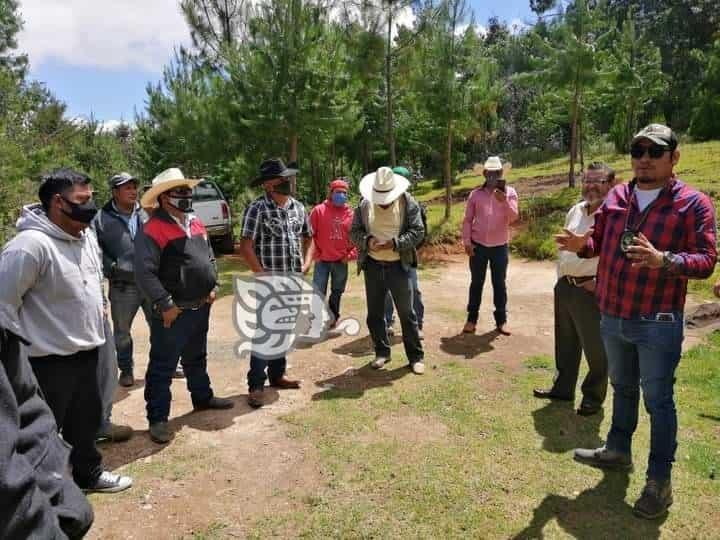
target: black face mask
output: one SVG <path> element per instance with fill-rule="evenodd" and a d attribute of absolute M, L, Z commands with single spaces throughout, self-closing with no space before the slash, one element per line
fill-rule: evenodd
<path fill-rule="evenodd" d="M 189 213 L 193 211 L 192 205 L 193 201 L 192 196 L 186 197 L 175 197 L 169 196 L 168 199 L 169 204 L 175 208 L 185 213 Z"/>
<path fill-rule="evenodd" d="M 79 222 L 85 224 L 89 224 L 94 218 L 98 211 L 94 200 L 90 199 L 84 203 L 75 203 L 63 197 L 61 198 L 70 206 L 71 210 L 67 211 L 63 207 L 62 212 L 73 221 Z"/>
<path fill-rule="evenodd" d="M 283 195 L 290 195 L 291 191 L 291 184 L 289 180 L 284 180 L 284 181 L 272 187 L 273 192 Z"/>

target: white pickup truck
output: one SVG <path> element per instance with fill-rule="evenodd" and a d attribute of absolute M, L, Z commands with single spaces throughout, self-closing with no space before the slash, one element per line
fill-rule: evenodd
<path fill-rule="evenodd" d="M 205 226 L 211 239 L 217 246 L 217 250 L 222 253 L 232 253 L 234 249 L 234 242 L 232 218 L 229 204 L 219 187 L 213 182 L 209 180 L 203 180 L 193 189 L 193 210 Z"/>

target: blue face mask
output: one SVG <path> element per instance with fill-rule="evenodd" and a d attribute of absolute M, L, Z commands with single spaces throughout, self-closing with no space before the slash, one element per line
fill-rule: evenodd
<path fill-rule="evenodd" d="M 332 195 L 332 203 L 336 206 L 342 206 L 346 204 L 347 200 L 347 194 L 343 192 L 334 192 Z"/>

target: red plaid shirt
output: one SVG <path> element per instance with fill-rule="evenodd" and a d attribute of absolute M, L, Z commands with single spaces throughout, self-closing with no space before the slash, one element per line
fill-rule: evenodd
<path fill-rule="evenodd" d="M 599 255 L 596 294 L 601 312 L 608 315 L 628 319 L 660 312 L 683 312 L 688 278 L 708 278 L 712 273 L 717 259 L 715 213 L 713 205 L 707 196 L 689 187 L 675 176 L 662 190 L 651 206 L 645 219 L 639 229 L 657 250 L 671 252 L 672 264 L 668 270 L 632 267 L 631 262 L 620 249 L 620 240 L 626 226 L 636 232 L 641 214 L 634 191 L 635 181 L 614 187 L 595 216 L 594 230 L 585 247 L 578 255 L 587 258 Z"/>

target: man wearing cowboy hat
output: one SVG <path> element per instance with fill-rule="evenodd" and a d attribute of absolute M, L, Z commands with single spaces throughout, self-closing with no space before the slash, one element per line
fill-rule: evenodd
<path fill-rule="evenodd" d="M 469 263 L 471 274 L 467 320 L 462 333 L 475 333 L 478 318 L 482 292 L 486 277 L 488 262 L 490 267 L 495 309 L 494 314 L 496 331 L 505 335 L 511 335 L 506 328 L 507 316 L 506 306 L 507 302 L 506 275 L 509 258 L 509 225 L 519 218 L 517 192 L 511 187 L 505 185 L 504 174 L 510 167 L 509 163 L 504 165 L 498 156 L 490 156 L 483 166 L 484 184 L 471 192 L 467 202 L 463 227 L 463 241 L 466 253 L 470 258 Z"/>
<path fill-rule="evenodd" d="M 363 197 L 355 213 L 350 237 L 358 248 L 358 273 L 364 270 L 368 314 L 367 322 L 375 351 L 375 358 L 371 365 L 374 369 L 379 369 L 389 362 L 391 349 L 384 317 L 385 301 L 388 291 L 392 294 L 401 324 L 405 351 L 412 371 L 417 374 L 424 374 L 424 353 L 418 331 L 418 323 L 413 307 L 410 268 L 417 263 L 416 247 L 425 235 L 418 203 L 407 191 L 409 181 L 403 176 L 396 174 L 389 167 L 383 167 L 361 179 L 360 190 Z"/>
<path fill-rule="evenodd" d="M 252 272 L 302 273 L 303 269 L 304 254 L 310 246 L 312 233 L 306 212 L 302 204 L 291 196 L 292 185 L 290 179 L 297 175 L 298 171 L 287 167 L 280 158 L 266 159 L 261 165 L 259 176 L 252 181 L 251 186 L 262 186 L 266 193 L 248 206 L 243 217 L 241 251 Z M 250 360 L 250 369 L 247 376 L 249 389 L 248 402 L 251 407 L 258 408 L 263 406 L 263 391 L 266 379 L 269 379 L 270 385 L 280 389 L 296 389 L 300 387 L 300 381 L 288 379 L 285 374 L 287 361 L 285 356 L 269 359 L 253 354 Z"/>
<path fill-rule="evenodd" d="M 349 186 L 347 181 L 339 177 L 330 183 L 328 199 L 314 207 L 310 215 L 310 222 L 313 238 L 302 272 L 307 272 L 312 260 L 315 259 L 313 286 L 325 297 L 328 285 L 331 280 L 331 291 L 328 303 L 329 308 L 334 318 L 331 327 L 336 325 L 340 317 L 340 301 L 346 287 L 348 275 L 348 260 L 356 258 L 357 252 L 349 237 L 350 230 L 353 219 L 353 210 L 347 203 Z"/>
<path fill-rule="evenodd" d="M 171 437 L 167 424 L 171 399 L 170 386 L 172 377 L 181 356 L 194 410 L 233 408 L 233 401 L 214 396 L 207 371 L 207 338 L 210 308 L 216 297 L 217 285 L 217 271 L 214 256 L 205 227 L 192 212 L 192 188 L 200 181 L 187 179 L 178 168 L 170 168 L 159 175 L 152 181 L 152 186 L 142 197 L 141 203 L 144 208 L 157 207 L 152 216 L 137 235 L 135 250 L 135 273 L 138 286 L 152 306 L 149 364 L 145 379 L 145 399 L 151 439 L 160 445 L 169 442 Z"/>

